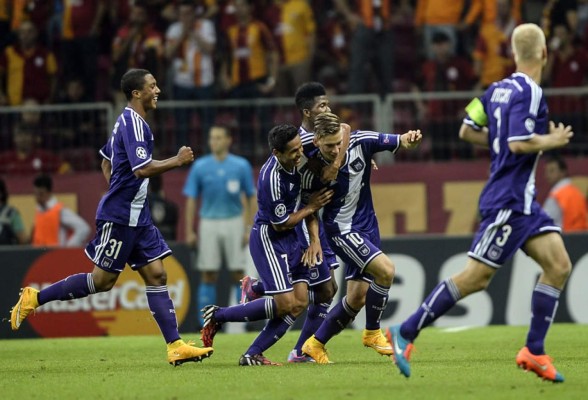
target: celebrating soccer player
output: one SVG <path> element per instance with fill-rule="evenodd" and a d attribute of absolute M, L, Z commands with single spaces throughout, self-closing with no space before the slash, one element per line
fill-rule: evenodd
<path fill-rule="evenodd" d="M 366 324 L 363 334 L 363 344 L 374 349 L 381 354 L 389 356 L 392 352 L 392 347 L 380 330 L 380 317 L 386 306 L 390 287 L 394 276 L 395 268 L 392 262 L 380 249 L 380 236 L 371 196 L 370 180 L 371 170 L 371 159 L 374 153 L 388 150 L 394 152 L 400 147 L 411 149 L 418 146 L 422 138 L 420 131 L 410 131 L 402 135 L 386 134 L 368 131 L 355 131 L 350 134 L 349 146 L 334 182 L 328 183 L 334 192 L 332 201 L 324 207 L 322 217 L 323 224 L 330 247 L 346 264 L 347 295 L 331 309 L 326 318 L 314 335 L 307 339 L 301 350 L 320 364 L 330 363 L 324 346 L 332 337 L 342 331 L 357 314 L 364 305 L 366 306 Z M 314 129 L 315 156 L 325 165 L 332 163 L 340 155 L 343 139 L 350 126 L 341 123 L 336 115 L 331 113 L 322 113 L 315 118 Z M 308 168 L 302 171 L 303 190 L 313 190 L 324 185 L 315 172 Z"/>
<path fill-rule="evenodd" d="M 95 265 L 92 273 L 81 273 L 70 276 L 40 291 L 26 286 L 21 292 L 18 302 L 11 312 L 11 328 L 17 330 L 25 318 L 39 306 L 54 300 L 64 301 L 85 297 L 91 294 L 108 291 L 112 288 L 127 263 L 140 274 L 145 283 L 148 306 L 162 333 L 167 344 L 167 356 L 169 364 L 178 365 L 188 361 L 200 361 L 213 353 L 213 348 L 196 348 L 192 342 L 184 343 L 178 332 L 175 310 L 166 285 L 166 276 L 162 259 L 170 255 L 171 251 L 158 229 L 154 226 L 146 197 L 149 178 L 192 162 L 194 158 L 192 149 L 183 145 L 174 157 L 161 161 L 152 159 L 153 145 L 153 135 L 145 119 L 147 112 L 156 108 L 160 90 L 154 77 L 149 71 L 141 69 L 131 69 L 121 78 L 121 88 L 129 103 L 119 117 L 108 141 L 100 151 L 103 158 L 101 168 L 110 188 L 99 203 L 96 218 L 97 231 L 94 238 L 86 247 L 85 252 Z"/>
<path fill-rule="evenodd" d="M 280 365 L 263 357 L 263 352 L 279 340 L 308 305 L 309 266 L 314 266 L 322 257 L 318 232 L 318 225 L 315 212 L 329 202 L 333 192 L 325 189 L 315 192 L 303 208 L 296 209 L 300 193 L 301 177 L 298 170 L 302 159 L 302 144 L 297 128 L 291 125 L 278 125 L 270 130 L 268 140 L 273 153 L 260 170 L 257 187 L 259 208 L 251 231 L 249 247 L 254 264 L 265 287 L 265 293 L 274 298 L 260 298 L 244 304 L 229 307 L 207 306 L 202 310 L 205 323 L 202 333 L 203 344 L 211 347 L 215 335 L 224 322 L 242 322 L 269 319 L 265 327 L 248 349 L 240 358 L 239 365 L 243 366 L 260 365 Z M 294 229 L 303 219 L 308 223 L 310 238 L 310 246 L 303 255 L 301 245 Z"/>
<path fill-rule="evenodd" d="M 573 135 L 571 127 L 548 122 L 547 105 L 539 84 L 547 56 L 544 32 L 536 24 L 523 24 L 514 29 L 511 40 L 517 71 L 509 77 L 491 85 L 481 97 L 473 100 L 466 108 L 467 114 L 459 133 L 461 138 L 471 143 L 489 148 L 491 153 L 490 177 L 480 196 L 479 207 L 481 222 L 468 253 L 469 258 L 463 271 L 441 282 L 426 298 L 417 311 L 399 326 L 394 326 L 389 331 L 397 365 L 403 375 L 410 377 L 410 354 L 415 340 L 422 329 L 430 325 L 463 298 L 471 294 L 485 289 L 498 269 L 520 249 L 537 262 L 543 271 L 533 291 L 531 305 L 532 317 L 526 343 L 516 356 L 516 362 L 519 367 L 535 372 L 539 377 L 555 382 L 563 382 L 564 378 L 555 368 L 544 349 L 544 340 L 556 311 L 559 297 L 571 270 L 571 263 L 560 234 L 560 228 L 542 210 L 535 197 L 535 171 L 541 152 L 565 146 Z"/>

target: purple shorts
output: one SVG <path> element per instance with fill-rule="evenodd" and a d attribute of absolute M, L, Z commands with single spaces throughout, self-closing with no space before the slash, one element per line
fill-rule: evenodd
<path fill-rule="evenodd" d="M 265 293 L 269 295 L 293 291 L 293 284 L 301 282 L 309 283 L 309 269 L 301 264 L 302 251 L 300 243 L 294 230 L 283 232 L 277 232 L 270 226 L 263 224 L 256 224 L 251 231 L 249 243 L 250 252 L 260 279 L 264 283 Z"/>
<path fill-rule="evenodd" d="M 155 260 L 164 258 L 173 253 L 159 231 L 154 225 L 133 227 L 117 224 L 112 222 L 99 220 L 97 224 L 97 230 L 94 239 L 88 243 L 85 249 L 85 253 L 95 265 L 106 271 L 116 273 L 122 272 L 127 263 L 135 270 L 144 266 Z"/>
<path fill-rule="evenodd" d="M 319 285 L 330 280 L 331 278 L 331 269 L 335 269 L 339 267 L 339 263 L 335 254 L 329 244 L 321 221 L 319 224 L 319 233 L 320 241 L 323 253 L 323 259 L 321 263 L 309 269 L 309 283 L 310 287 Z M 302 246 L 303 251 L 307 249 L 309 245 L 309 241 L 306 226 L 303 220 L 303 222 L 297 225 L 295 229 L 298 239 Z"/>
<path fill-rule="evenodd" d="M 354 231 L 344 234 L 327 236 L 332 250 L 346 263 L 346 267 L 345 280 L 363 280 L 369 282 L 373 281 L 373 276 L 363 271 L 365 267 L 377 256 L 383 252 L 380 249 L 380 238 L 378 230 L 375 230 L 368 234 L 362 232 Z"/>
<path fill-rule="evenodd" d="M 561 228 L 557 226 L 551 218 L 542 210 L 531 215 L 527 215 L 508 209 L 502 209 L 490 212 L 484 215 L 468 253 L 470 257 L 494 268 L 498 268 L 508 260 L 513 257 L 517 250 L 522 248 L 526 241 L 536 235 L 549 232 L 561 232 Z"/>

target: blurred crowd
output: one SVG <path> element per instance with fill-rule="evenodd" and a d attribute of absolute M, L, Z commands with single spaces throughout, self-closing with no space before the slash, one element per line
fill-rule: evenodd
<path fill-rule="evenodd" d="M 576 87 L 584 85 L 588 70 L 588 0 L 211 0 L 0 0 L 0 106 L 96 102 L 107 101 L 123 107 L 125 101 L 118 88 L 121 75 L 129 68 L 145 68 L 152 71 L 163 91 L 160 100 L 254 99 L 268 97 L 292 97 L 298 85 L 309 80 L 319 80 L 334 94 L 465 91 L 483 88 L 513 72 L 509 35 L 520 22 L 536 22 L 546 31 L 550 53 L 544 81 L 547 87 Z M 446 101 L 415 101 L 408 105 L 411 125 L 440 132 L 437 143 L 442 143 L 444 134 L 454 136 L 454 125 L 460 124 L 461 103 Z M 584 126 L 585 100 L 570 96 L 549 103 L 552 115 L 569 123 Z M 264 114 L 267 110 L 241 107 L 235 110 L 243 138 L 254 138 L 253 130 L 264 132 L 273 121 Z M 97 136 L 87 112 L 69 123 L 73 127 L 61 127 L 59 147 L 80 146 L 79 137 Z M 179 108 L 173 112 L 176 143 L 187 143 L 192 118 L 185 109 Z M 437 146 L 430 150 L 434 159 L 469 158 L 471 150 L 459 147 Z M 205 107 L 197 110 L 200 129 L 204 134 L 215 120 L 215 109 Z M 249 154 L 254 141 L 243 141 L 240 145 L 243 154 Z M 14 130 L 30 131 L 29 124 L 23 123 Z"/>

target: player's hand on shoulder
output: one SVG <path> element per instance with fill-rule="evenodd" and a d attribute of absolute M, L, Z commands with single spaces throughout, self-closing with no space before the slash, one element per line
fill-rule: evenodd
<path fill-rule="evenodd" d="M 403 148 L 409 149 L 416 148 L 420 143 L 422 139 L 422 135 L 420 130 L 410 130 L 402 135 L 401 136 L 401 143 Z"/>
<path fill-rule="evenodd" d="M 549 121 L 549 134 L 553 136 L 561 146 L 567 145 L 572 137 L 573 137 L 574 133 L 571 126 L 569 125 L 566 126 L 561 122 L 556 125 L 553 121 Z"/>
<path fill-rule="evenodd" d="M 321 182 L 326 183 L 331 182 L 336 180 L 338 174 L 339 168 L 335 165 L 331 163 L 323 167 L 321 174 Z"/>
<path fill-rule="evenodd" d="M 318 210 L 331 201 L 334 191 L 327 188 L 323 188 L 318 191 L 314 192 L 310 197 L 309 202 L 307 206 L 314 210 Z"/>
<path fill-rule="evenodd" d="M 180 165 L 183 165 L 191 163 L 194 159 L 194 155 L 193 151 L 190 147 L 186 146 L 182 146 L 179 150 L 177 156 Z"/>

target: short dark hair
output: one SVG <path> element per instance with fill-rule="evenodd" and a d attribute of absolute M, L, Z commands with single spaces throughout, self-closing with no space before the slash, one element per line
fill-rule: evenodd
<path fill-rule="evenodd" d="M 298 134 L 298 128 L 292 125 L 288 124 L 281 124 L 273 127 L 270 131 L 268 135 L 268 140 L 269 146 L 271 150 L 275 150 L 279 152 L 284 152 L 286 148 L 288 143 L 295 138 Z"/>
<path fill-rule="evenodd" d="M 131 100 L 133 91 L 142 89 L 145 83 L 145 76 L 151 74 L 148 70 L 142 69 L 130 69 L 122 76 L 120 85 L 122 91 L 125 95 L 127 100 Z"/>
<path fill-rule="evenodd" d="M 52 180 L 50 176 L 45 174 L 43 174 L 36 177 L 33 182 L 34 187 L 38 188 L 42 188 L 46 189 L 50 192 L 52 192 L 52 188 L 53 184 Z"/>
<path fill-rule="evenodd" d="M 0 178 L 0 203 L 5 204 L 7 203 L 8 199 L 8 191 L 5 183 L 3 179 Z"/>
<path fill-rule="evenodd" d="M 322 96 L 326 95 L 326 91 L 324 86 L 318 82 L 308 82 L 299 86 L 295 94 L 295 104 L 301 113 L 304 109 L 310 109 L 313 107 L 316 97 Z"/>
<path fill-rule="evenodd" d="M 548 163 L 556 163 L 558 167 L 561 171 L 567 172 L 568 171 L 567 164 L 563 158 L 559 156 L 555 155 L 551 155 L 546 161 Z"/>

